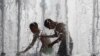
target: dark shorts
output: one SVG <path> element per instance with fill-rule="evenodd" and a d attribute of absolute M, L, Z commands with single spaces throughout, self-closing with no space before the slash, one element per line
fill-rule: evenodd
<path fill-rule="evenodd" d="M 62 42 L 60 44 L 59 49 L 57 54 L 59 55 L 57 56 L 70 56 L 72 54 L 73 44 L 71 37 L 70 39 L 69 48 L 70 48 L 68 52 L 67 46 L 66 43 L 66 39 L 62 40 Z M 69 51 L 69 54 L 68 53 Z"/>

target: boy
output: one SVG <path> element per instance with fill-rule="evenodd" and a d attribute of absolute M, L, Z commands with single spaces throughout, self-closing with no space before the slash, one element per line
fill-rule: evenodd
<path fill-rule="evenodd" d="M 72 54 L 73 44 L 71 37 L 69 35 L 70 39 L 70 43 L 69 44 L 70 49 L 69 53 L 71 54 L 68 54 L 68 51 L 66 47 L 66 36 L 67 38 L 66 33 L 67 33 L 66 30 L 65 25 L 62 23 L 55 22 L 50 19 L 46 19 L 44 23 L 44 26 L 50 29 L 54 29 L 55 34 L 53 35 L 47 35 L 49 36 L 43 35 L 45 36 L 42 35 L 41 37 L 50 37 L 48 38 L 52 37 L 50 38 L 58 37 L 58 39 L 57 39 L 53 42 L 49 44 L 49 46 L 53 46 L 54 44 L 59 42 L 60 40 L 61 42 L 57 55 L 58 53 L 58 56 L 70 56 Z"/>
<path fill-rule="evenodd" d="M 34 23 L 31 23 L 29 27 L 30 27 L 31 32 L 34 34 L 33 39 L 31 43 L 29 45 L 25 50 L 18 53 L 18 54 L 23 53 L 24 53 L 30 49 L 31 47 L 32 49 L 32 47 L 36 41 L 38 37 L 41 41 L 42 43 L 42 46 L 40 50 L 40 52 L 47 54 L 52 52 L 52 47 L 50 45 L 50 48 L 48 44 L 52 43 L 51 42 L 49 38 L 42 37 L 40 38 L 39 37 L 40 29 L 39 31 L 38 25 L 35 21 Z M 41 33 L 41 35 L 42 35 L 42 34 Z"/>

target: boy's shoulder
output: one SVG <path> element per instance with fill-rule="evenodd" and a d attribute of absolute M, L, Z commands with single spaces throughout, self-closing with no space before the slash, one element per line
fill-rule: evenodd
<path fill-rule="evenodd" d="M 64 27 L 66 25 L 63 23 L 59 23 L 58 22 L 57 27 Z"/>

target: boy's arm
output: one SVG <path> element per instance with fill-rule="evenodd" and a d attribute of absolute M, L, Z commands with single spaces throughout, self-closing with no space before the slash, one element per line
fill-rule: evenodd
<path fill-rule="evenodd" d="M 55 34 L 51 35 L 41 35 L 38 37 L 47 37 L 51 38 L 58 37 L 58 35 L 56 31 Z"/>
<path fill-rule="evenodd" d="M 58 39 L 57 39 L 48 45 L 49 47 L 53 47 L 52 46 L 60 41 L 59 37 Z"/>
<path fill-rule="evenodd" d="M 35 36 L 32 41 L 27 48 L 23 51 L 21 52 L 24 53 L 30 49 L 31 47 L 32 49 L 32 47 L 36 41 L 38 37 L 36 36 Z"/>
<path fill-rule="evenodd" d="M 50 47 L 51 47 L 55 44 L 62 40 L 63 38 L 63 34 L 59 34 L 59 35 L 58 39 L 57 39 L 48 45 Z"/>

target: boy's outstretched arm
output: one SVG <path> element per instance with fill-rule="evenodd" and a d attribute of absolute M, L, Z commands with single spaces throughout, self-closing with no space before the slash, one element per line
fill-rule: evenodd
<path fill-rule="evenodd" d="M 31 47 L 32 49 L 32 47 L 36 41 L 38 37 L 36 36 L 35 35 L 32 41 L 27 48 L 23 51 L 19 52 L 20 53 L 24 53 L 30 49 Z"/>

